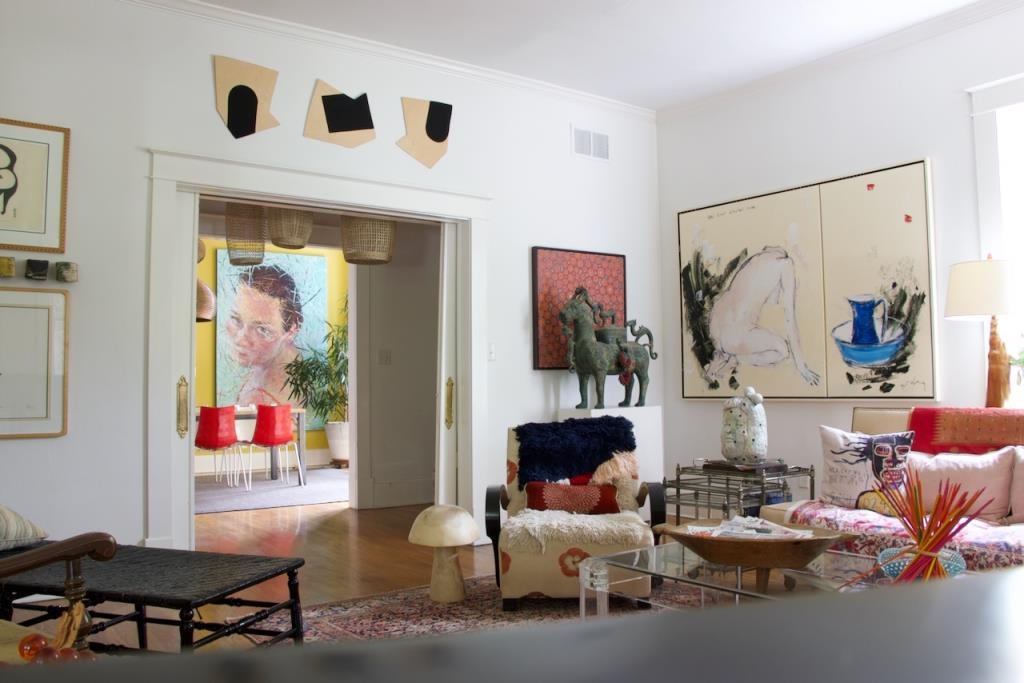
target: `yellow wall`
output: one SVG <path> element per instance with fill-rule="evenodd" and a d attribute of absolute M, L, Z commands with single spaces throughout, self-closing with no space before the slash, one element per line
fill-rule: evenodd
<path fill-rule="evenodd" d="M 194 385 L 196 405 L 214 405 L 216 400 L 215 385 L 215 323 L 196 323 L 196 363 Z M 332 323 L 343 322 L 342 309 L 347 296 L 348 275 L 346 262 L 340 249 L 306 247 L 300 252 L 304 255 L 322 255 L 327 259 L 328 298 L 328 321 Z M 197 266 L 198 277 L 216 293 L 216 250 L 226 248 L 225 239 L 217 237 L 202 236 L 206 249 L 206 257 Z M 327 449 L 327 443 L 322 429 L 307 432 L 307 449 Z M 265 249 L 270 252 L 291 253 L 298 252 L 276 248 L 268 242 Z"/>

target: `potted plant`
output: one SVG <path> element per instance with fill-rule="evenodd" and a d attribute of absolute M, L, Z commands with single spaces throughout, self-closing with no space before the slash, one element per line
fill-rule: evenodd
<path fill-rule="evenodd" d="M 314 420 L 323 421 L 333 465 L 340 467 L 348 462 L 349 439 L 347 418 L 348 396 L 348 322 L 339 324 L 329 324 L 324 340 L 324 349 L 304 349 L 300 355 L 285 366 L 285 370 L 291 390 L 290 398 L 298 399 Z"/>

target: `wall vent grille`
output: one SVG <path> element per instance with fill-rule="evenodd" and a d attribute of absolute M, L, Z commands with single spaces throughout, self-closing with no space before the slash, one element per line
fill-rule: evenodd
<path fill-rule="evenodd" d="M 573 126 L 571 129 L 572 137 L 572 149 L 575 154 L 605 160 L 609 160 L 609 135 L 584 129 Z"/>

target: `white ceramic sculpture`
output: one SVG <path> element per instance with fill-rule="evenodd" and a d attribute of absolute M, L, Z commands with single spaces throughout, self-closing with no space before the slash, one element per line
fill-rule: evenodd
<path fill-rule="evenodd" d="M 767 423 L 762 396 L 752 387 L 745 387 L 744 395 L 727 399 L 723 406 L 723 420 L 721 436 L 722 454 L 728 461 L 737 464 L 756 464 L 764 462 L 767 457 Z"/>

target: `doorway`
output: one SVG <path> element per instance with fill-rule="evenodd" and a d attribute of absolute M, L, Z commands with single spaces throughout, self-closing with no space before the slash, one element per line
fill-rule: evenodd
<path fill-rule="evenodd" d="M 351 385 L 364 388 L 360 411 L 355 410 L 356 392 L 350 392 L 351 416 L 357 416 L 361 470 L 371 473 L 372 488 L 366 489 L 360 507 L 389 507 L 433 502 L 436 457 L 433 406 L 437 394 L 441 245 L 441 225 L 435 221 L 379 216 L 395 222 L 394 248 L 391 262 L 376 266 L 345 264 L 341 248 L 340 225 L 342 213 L 298 205 L 289 207 L 311 213 L 314 230 L 304 249 L 280 249 L 267 240 L 261 265 L 233 266 L 228 260 L 225 213 L 231 199 L 200 194 L 198 215 L 199 251 L 198 280 L 212 291 L 216 314 L 209 323 L 195 323 L 195 366 L 192 383 L 196 404 L 213 405 L 244 404 L 237 386 L 258 373 L 267 376 L 268 370 L 253 363 L 283 363 L 321 345 L 327 325 L 342 322 L 346 309 L 349 336 L 364 352 L 350 355 Z M 307 486 L 300 487 L 266 479 L 266 451 L 255 448 L 252 490 L 228 486 L 212 477 L 212 456 L 196 458 L 195 513 L 349 501 L 349 468 L 337 469 L 322 428 L 307 429 L 303 450 L 307 469 Z M 294 310 L 294 338 L 287 344 L 252 344 L 248 323 L 241 340 L 231 334 L 232 321 L 249 314 L 236 310 L 239 277 L 244 282 L 253 273 L 271 270 L 281 273 L 289 285 L 288 309 Z M 267 388 L 260 395 L 278 394 L 280 403 L 289 400 L 287 389 Z M 357 307 L 349 289 L 350 270 L 361 299 Z M 265 346 L 266 359 L 253 355 Z M 284 306 L 274 298 L 253 296 Z M 263 327 L 277 323 L 260 319 Z M 238 423 L 251 429 L 251 420 Z"/>
<path fill-rule="evenodd" d="M 460 278 L 451 312 L 460 352 L 451 367 L 454 425 L 440 432 L 439 442 L 460 444 L 451 461 L 439 463 L 439 479 L 445 482 L 437 502 L 456 503 L 473 510 L 482 526 L 484 488 L 498 473 L 474 469 L 471 453 L 485 453 L 486 409 L 473 405 L 473 396 L 487 396 L 486 359 L 469 352 L 482 342 L 486 318 L 485 299 L 486 229 L 489 201 L 482 197 L 414 187 L 178 153 L 151 150 L 151 210 L 149 232 L 147 356 L 145 409 L 146 423 L 145 545 L 193 548 L 190 419 L 193 410 L 188 385 L 193 359 L 191 335 L 195 310 L 195 256 L 199 194 L 286 202 L 334 210 L 343 208 L 443 222 L 445 263 L 441 273 L 446 291 L 452 274 Z M 362 488 L 370 488 L 369 474 L 360 471 L 358 458 L 352 463 L 351 498 L 353 506 L 361 507 Z M 438 415 L 444 415 L 442 397 L 437 397 Z M 447 446 L 436 449 L 448 454 Z"/>

